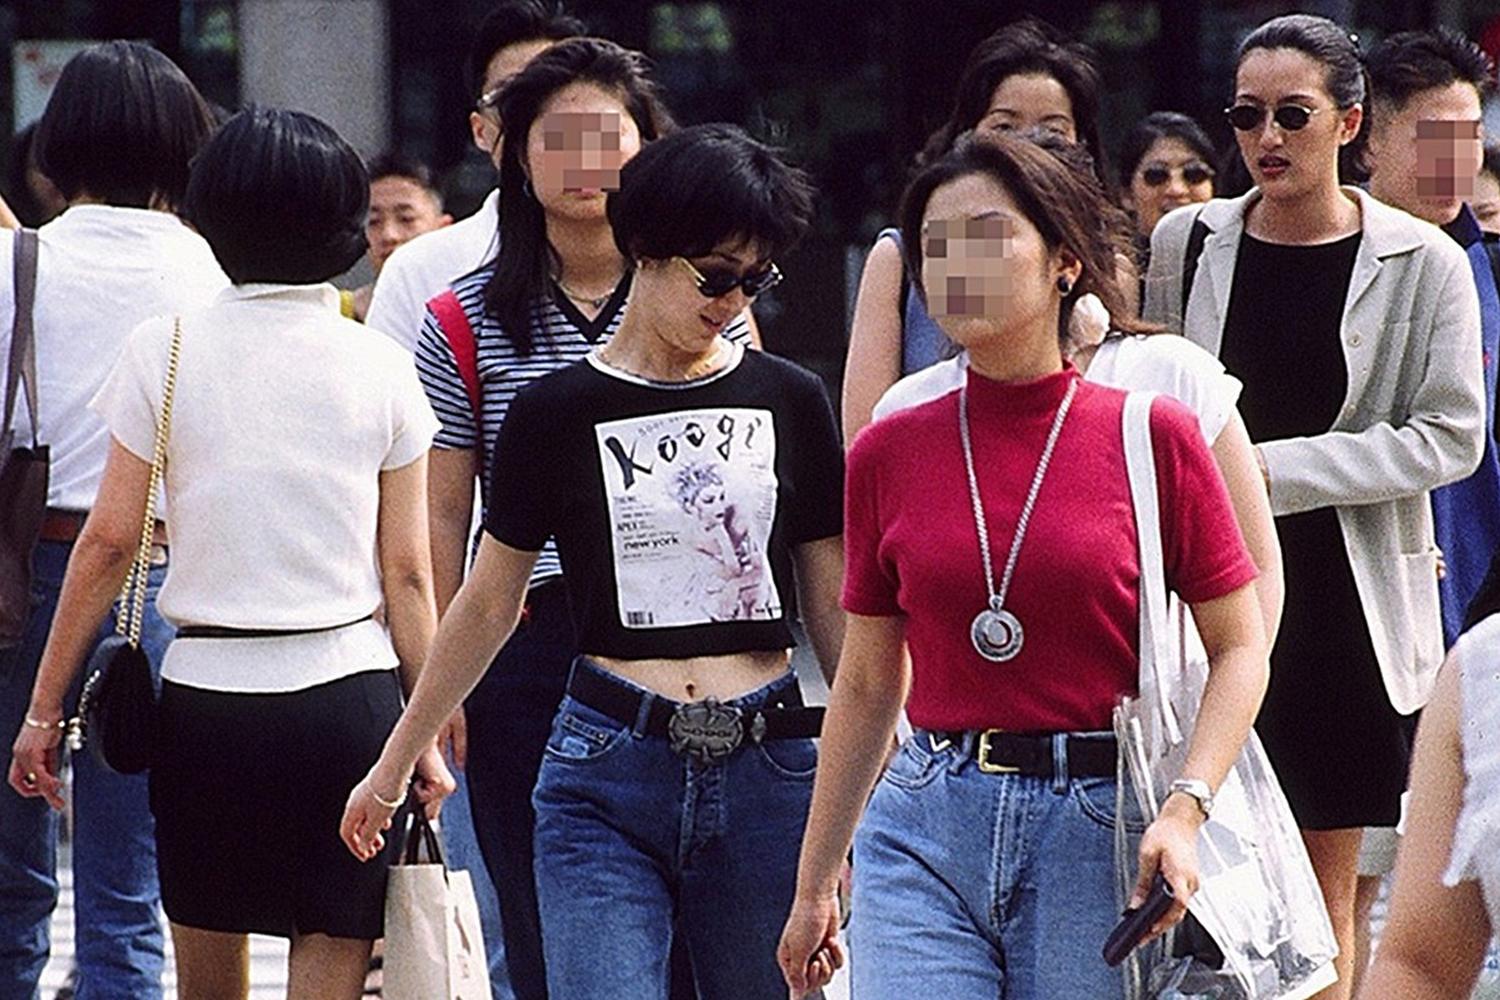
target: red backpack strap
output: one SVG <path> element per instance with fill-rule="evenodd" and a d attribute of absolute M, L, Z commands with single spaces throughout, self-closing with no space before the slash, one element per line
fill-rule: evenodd
<path fill-rule="evenodd" d="M 477 343 L 471 324 L 457 295 L 450 289 L 432 298 L 428 303 L 453 355 L 459 374 L 464 384 L 478 432 L 483 433 L 481 417 L 482 399 L 477 363 Z"/>

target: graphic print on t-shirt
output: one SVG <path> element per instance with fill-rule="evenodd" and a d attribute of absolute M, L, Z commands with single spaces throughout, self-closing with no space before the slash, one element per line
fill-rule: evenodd
<path fill-rule="evenodd" d="M 766 409 L 714 408 L 628 418 L 596 425 L 595 430 L 609 509 L 620 622 L 626 629 L 700 625 L 719 621 L 776 620 L 783 610 L 766 550 L 775 515 L 778 485 L 775 469 L 776 438 L 772 414 Z"/>

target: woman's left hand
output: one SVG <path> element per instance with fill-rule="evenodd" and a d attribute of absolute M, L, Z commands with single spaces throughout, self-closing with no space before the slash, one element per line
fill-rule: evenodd
<path fill-rule="evenodd" d="M 1171 907 L 1153 927 L 1145 940 L 1152 940 L 1182 920 L 1186 913 L 1188 900 L 1199 888 L 1199 872 L 1197 837 L 1203 818 L 1195 800 L 1183 795 L 1173 795 L 1165 802 L 1158 817 L 1144 832 L 1139 851 L 1139 877 L 1129 905 L 1134 908 L 1144 904 L 1158 870 L 1173 890 L 1174 900 Z"/>

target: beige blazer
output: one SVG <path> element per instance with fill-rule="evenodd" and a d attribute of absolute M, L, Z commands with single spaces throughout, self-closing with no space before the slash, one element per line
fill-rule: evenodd
<path fill-rule="evenodd" d="M 1334 506 L 1388 695 L 1397 712 L 1410 713 L 1425 705 L 1444 654 L 1438 599 L 1435 544 L 1428 491 L 1471 474 L 1481 458 L 1485 425 L 1478 299 L 1467 255 L 1440 229 L 1379 202 L 1359 189 L 1344 189 L 1360 201 L 1362 235 L 1343 312 L 1342 345 L 1348 373 L 1346 401 L 1329 433 L 1258 443 L 1269 471 L 1271 508 L 1276 515 Z M 1260 194 L 1253 190 L 1238 198 L 1179 208 L 1162 219 L 1153 233 L 1144 318 L 1180 332 L 1215 355 L 1219 353 L 1246 210 Z M 1208 227 L 1184 319 L 1180 314 L 1184 254 L 1195 215 Z M 1297 308 L 1297 288 L 1288 287 L 1285 308 Z"/>

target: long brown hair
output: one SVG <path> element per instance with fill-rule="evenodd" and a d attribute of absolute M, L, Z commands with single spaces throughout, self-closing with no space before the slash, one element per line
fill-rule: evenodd
<path fill-rule="evenodd" d="M 1065 339 L 1074 305 L 1082 295 L 1095 294 L 1108 311 L 1112 328 L 1127 332 L 1150 332 L 1153 328 L 1132 317 L 1118 283 L 1117 261 L 1131 254 L 1128 218 L 1108 197 L 1091 171 L 1074 169 L 1059 156 L 1022 137 L 1001 133 L 970 134 L 960 137 L 953 150 L 919 172 L 907 186 L 899 211 L 904 262 L 914 286 L 926 302 L 926 291 L 922 283 L 923 254 L 922 225 L 926 207 L 936 188 L 971 173 L 987 176 L 1003 186 L 1042 237 L 1050 252 L 1064 247 L 1083 266 L 1078 280 L 1062 299 L 1058 319 L 1059 341 Z"/>

